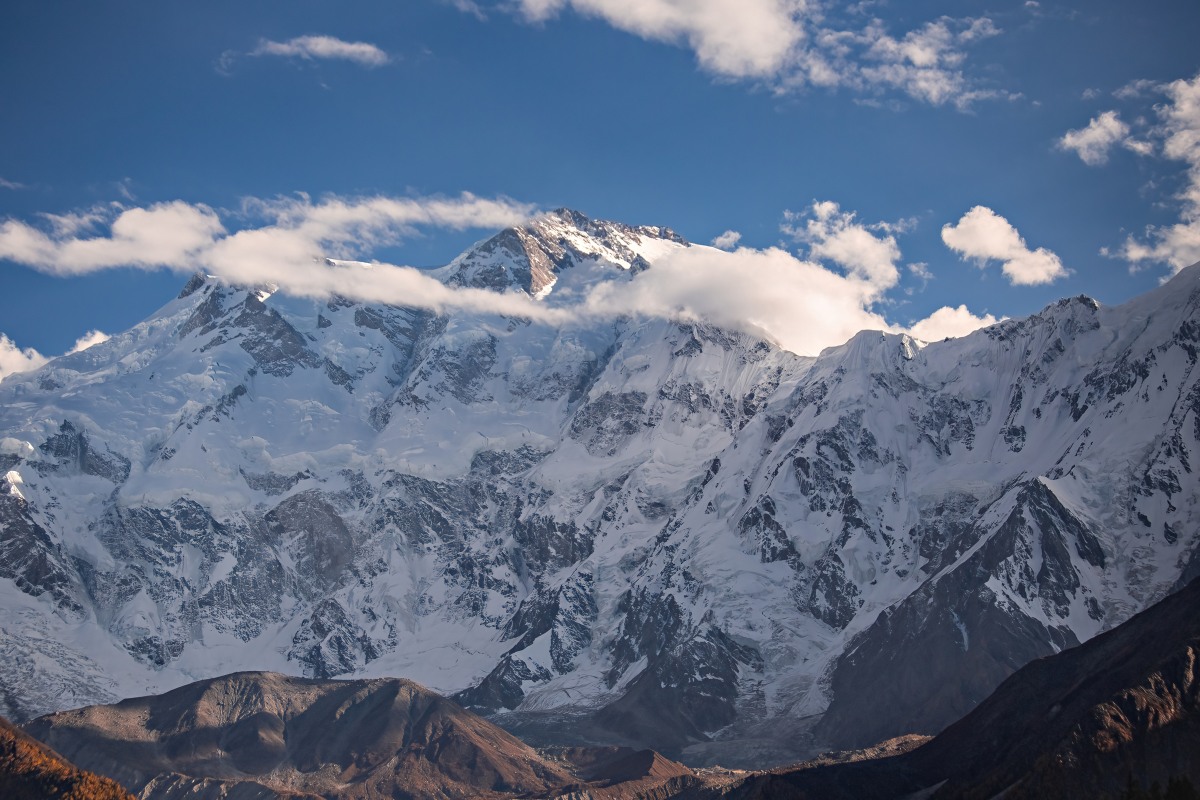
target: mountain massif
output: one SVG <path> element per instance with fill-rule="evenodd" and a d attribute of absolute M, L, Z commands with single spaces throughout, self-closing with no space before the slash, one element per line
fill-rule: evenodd
<path fill-rule="evenodd" d="M 196 275 L 168 305 L 128 332 L 0 384 L 0 714 L 23 720 L 48 712 L 142 695 L 236 671 L 269 670 L 314 678 L 406 676 L 448 694 L 535 743 L 648 745 L 691 763 L 767 765 L 798 759 L 823 746 L 858 747 L 907 733 L 934 734 L 973 708 L 1018 668 L 1110 629 L 1197 575 L 1200 432 L 1200 268 L 1190 268 L 1150 294 L 1111 309 L 1080 296 L 958 339 L 930 343 L 872 330 L 811 358 L 794 355 L 761 338 L 694 320 L 583 317 L 554 326 L 484 312 L 447 314 L 231 286 Z M 619 225 L 560 210 L 494 236 L 433 273 L 448 286 L 526 293 L 551 309 L 601 282 L 626 282 L 688 243 L 667 229 Z"/>

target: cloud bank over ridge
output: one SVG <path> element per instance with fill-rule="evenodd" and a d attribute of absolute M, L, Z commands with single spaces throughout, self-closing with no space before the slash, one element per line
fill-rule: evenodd
<path fill-rule="evenodd" d="M 901 254 L 895 235 L 904 225 L 862 222 L 833 202 L 815 202 L 803 212 L 788 214 L 782 230 L 808 250 L 804 257 L 779 247 L 738 247 L 734 236 L 717 237 L 727 250 L 698 245 L 675 250 L 655 260 L 653 268 L 624 280 L 601 282 L 581 297 L 541 302 L 524 293 L 448 286 L 425 270 L 371 261 L 372 253 L 432 228 L 495 229 L 521 224 L 537 212 L 533 206 L 506 198 L 487 199 L 464 193 L 456 197 L 296 197 L 246 200 L 238 212 L 223 214 L 205 205 L 174 201 L 143 207 L 102 206 L 77 215 L 44 216 L 46 226 L 11 219 L 0 225 L 0 257 L 52 275 L 69 276 L 128 266 L 149 270 L 203 271 L 227 282 L 242 285 L 274 284 L 289 294 L 314 297 L 342 296 L 358 301 L 420 307 L 440 313 L 465 312 L 502 314 L 559 326 L 624 315 L 705 320 L 764 336 L 797 353 L 812 356 L 864 329 L 901 331 L 878 308 L 899 279 Z M 926 340 L 961 334 L 994 321 L 990 316 L 977 317 L 963 307 L 941 309 L 913 326 L 914 334 Z M 6 373 L 45 360 L 8 342 Z M 255 222 L 231 231 L 233 220 Z"/>
<path fill-rule="evenodd" d="M 51 359 L 33 348 L 21 348 L 6 335 L 0 332 L 0 380 L 12 373 L 26 372 L 36 369 L 48 362 Z M 67 352 L 67 356 L 108 340 L 110 335 L 98 330 L 92 330 L 81 336 Z"/>

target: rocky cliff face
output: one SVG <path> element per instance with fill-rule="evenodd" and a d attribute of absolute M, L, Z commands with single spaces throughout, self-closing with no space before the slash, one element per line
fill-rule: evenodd
<path fill-rule="evenodd" d="M 154 317 L 105 343 L 0 383 L 0 628 L 0 710 L 17 717 L 164 689 L 239 669 L 270 669 L 315 677 L 407 675 L 535 737 L 653 744 L 696 761 L 777 762 L 804 755 L 810 744 L 860 745 L 905 732 L 935 732 L 967 711 L 1021 664 L 1088 639 L 1148 605 L 1196 570 L 1200 393 L 1194 369 L 1200 344 L 1200 273 L 1193 268 L 1152 294 L 1112 309 L 1078 297 L 960 339 L 931 344 L 871 331 L 814 358 L 800 358 L 757 338 L 703 324 L 631 319 L 546 326 L 515 319 L 299 299 L 195 279 Z M 623 281 L 685 243 L 665 228 L 635 228 L 561 211 L 480 244 L 437 273 L 447 283 L 528 292 L 548 304 L 601 281 Z"/>
<path fill-rule="evenodd" d="M 1149 796 L 1148 789 L 1175 785 L 1172 796 L 1195 797 L 1200 778 L 1200 669 L 1200 580 L 1132 619 L 1076 648 L 1031 663 L 1016 672 L 970 714 L 922 746 L 894 756 L 752 776 L 729 793 L 710 795 L 738 798 L 901 798 L 905 797 L 956 798 L 1130 797 Z"/>

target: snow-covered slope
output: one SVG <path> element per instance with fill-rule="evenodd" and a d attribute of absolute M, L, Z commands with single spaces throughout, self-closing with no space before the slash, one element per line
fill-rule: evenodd
<path fill-rule="evenodd" d="M 933 732 L 966 712 L 1018 666 L 1116 625 L 1198 571 L 1196 478 L 1200 270 L 1190 269 L 1154 293 L 1114 309 L 1078 297 L 961 339 L 928 344 L 868 331 L 814 359 L 798 357 L 753 337 L 701 324 L 630 320 L 551 327 L 497 316 L 450 315 L 226 287 L 198 276 L 153 318 L 107 342 L 0 383 L 0 671 L 0 712 L 16 717 L 158 690 L 240 669 L 316 675 L 404 676 L 439 689 L 527 733 L 625 737 L 702 759 L 782 760 L 806 745 L 794 723 L 816 724 L 817 742 L 856 744 L 911 730 Z M 563 210 L 479 244 L 437 273 L 448 284 L 524 291 L 551 305 L 597 282 L 626 280 L 684 242 L 667 229 L 626 227 Z"/>

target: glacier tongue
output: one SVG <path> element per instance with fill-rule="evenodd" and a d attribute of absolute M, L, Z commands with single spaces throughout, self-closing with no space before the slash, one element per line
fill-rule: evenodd
<path fill-rule="evenodd" d="M 631 319 L 550 327 L 497 316 L 456 316 L 230 287 L 198 275 L 158 313 L 121 336 L 0 383 L 0 593 L 0 713 L 16 717 L 154 691 L 236 670 L 412 678 L 536 735 L 642 742 L 701 761 L 779 762 L 820 744 L 858 745 L 903 732 L 933 732 L 962 714 L 1023 663 L 1092 637 L 1156 600 L 1196 567 L 1200 391 L 1194 369 L 1200 344 L 1200 270 L 1191 268 L 1157 291 L 1115 309 L 1078 297 L 956 340 L 930 344 L 868 331 L 814 359 L 798 357 L 754 337 L 703 324 Z M 553 304 L 557 293 L 627 276 L 686 243 L 668 230 L 599 222 L 565 209 L 481 243 L 437 273 L 447 283 L 525 292 Z"/>

